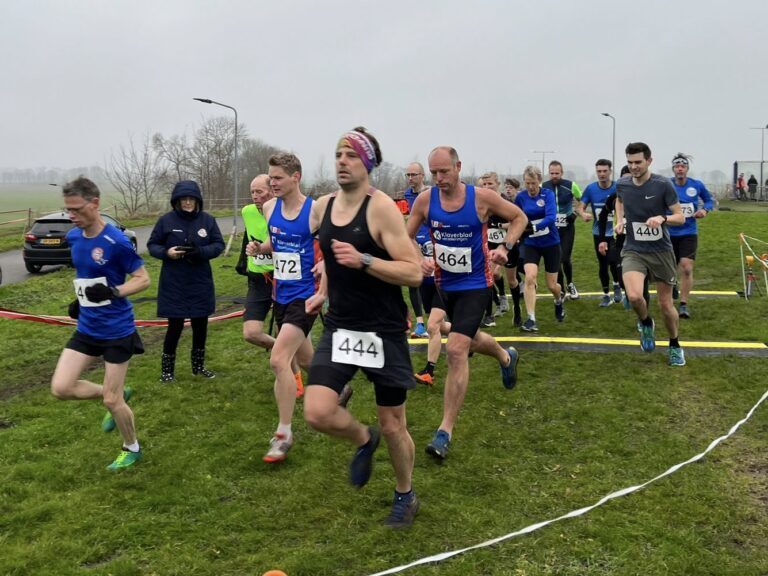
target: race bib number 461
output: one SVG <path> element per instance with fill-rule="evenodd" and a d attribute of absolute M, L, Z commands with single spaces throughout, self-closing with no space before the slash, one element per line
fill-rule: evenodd
<path fill-rule="evenodd" d="M 649 226 L 644 222 L 632 222 L 632 227 L 634 239 L 637 241 L 649 242 L 647 241 L 656 241 L 662 239 L 663 235 L 661 227 L 654 228 Z"/>
<path fill-rule="evenodd" d="M 362 332 L 339 329 L 332 334 L 332 362 L 353 365 L 368 368 L 383 368 L 385 363 L 384 349 L 382 339 L 372 332 Z"/>
<path fill-rule="evenodd" d="M 506 230 L 502 228 L 489 228 L 487 231 L 487 239 L 489 243 L 500 244 L 504 242 L 506 237 Z"/>
<path fill-rule="evenodd" d="M 300 254 L 295 253 L 273 252 L 274 274 L 274 278 L 278 280 L 298 280 L 302 278 L 301 267 Z"/>
<path fill-rule="evenodd" d="M 435 244 L 435 260 L 438 266 L 443 270 L 454 273 L 470 273 L 472 270 L 471 253 L 471 248 L 467 247 L 450 247 L 439 244 Z"/>

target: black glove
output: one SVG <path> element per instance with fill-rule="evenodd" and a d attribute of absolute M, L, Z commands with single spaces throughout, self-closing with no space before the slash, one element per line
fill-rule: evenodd
<path fill-rule="evenodd" d="M 523 236 L 528 236 L 534 233 L 534 226 L 532 222 L 528 220 L 528 222 L 525 229 L 523 233 Z"/>
<path fill-rule="evenodd" d="M 119 297 L 119 293 L 116 288 L 107 286 L 106 284 L 96 284 L 85 288 L 85 295 L 88 300 L 92 302 L 99 302 Z"/>
<path fill-rule="evenodd" d="M 201 254 L 200 249 L 196 246 L 188 246 L 186 252 L 185 250 L 184 258 L 188 260 L 195 260 L 200 258 Z"/>
<path fill-rule="evenodd" d="M 73 319 L 78 319 L 80 312 L 80 307 L 79 300 L 76 299 L 68 305 L 68 316 Z"/>

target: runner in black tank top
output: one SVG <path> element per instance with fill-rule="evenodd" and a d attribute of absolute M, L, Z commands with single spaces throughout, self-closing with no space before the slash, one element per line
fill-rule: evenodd
<path fill-rule="evenodd" d="M 330 198 L 319 230 L 320 246 L 324 256 L 326 274 L 328 278 L 329 309 L 324 324 L 331 329 L 342 327 L 346 329 L 383 334 L 403 334 L 407 329 L 407 309 L 400 286 L 388 283 L 360 270 L 341 265 L 335 260 L 331 247 L 332 240 L 351 243 L 360 253 L 367 253 L 374 257 L 391 261 L 389 254 L 372 239 L 368 227 L 366 214 L 371 197 L 369 193 L 351 222 L 344 226 L 335 226 L 330 219 L 335 197 Z"/>
<path fill-rule="evenodd" d="M 390 197 L 369 185 L 368 173 L 381 162 L 381 154 L 375 139 L 362 128 L 345 133 L 336 149 L 336 174 L 341 190 L 334 195 L 320 198 L 311 220 L 318 230 L 320 246 L 324 256 L 325 270 L 318 293 L 307 301 L 307 311 L 315 311 L 330 296 L 324 331 L 315 352 L 305 396 L 305 418 L 312 427 L 322 432 L 352 441 L 358 447 L 348 469 L 350 482 L 357 487 L 365 486 L 371 476 L 374 453 L 383 434 L 387 444 L 396 482 L 393 506 L 384 524 L 396 528 L 410 526 L 420 505 L 411 486 L 415 448 L 406 425 L 406 390 L 415 386 L 406 334 L 406 306 L 402 296 L 402 285 L 418 286 L 422 280 L 421 258 L 406 232 L 402 216 Z M 374 385 L 378 418 L 381 428 L 361 425 L 344 407 L 337 405 L 339 394 L 360 368 Z"/>

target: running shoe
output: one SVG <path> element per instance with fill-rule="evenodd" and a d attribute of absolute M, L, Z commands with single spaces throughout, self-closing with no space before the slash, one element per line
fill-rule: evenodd
<path fill-rule="evenodd" d="M 629 310 L 631 307 L 631 305 L 626 295 L 624 295 L 622 300 L 623 306 L 625 310 Z"/>
<path fill-rule="evenodd" d="M 353 394 L 353 390 L 350 384 L 345 384 L 339 396 L 338 402 L 338 406 L 346 409 L 347 405 Z"/>
<path fill-rule="evenodd" d="M 425 449 L 426 453 L 441 461 L 446 459 L 450 443 L 450 437 L 448 433 L 442 430 L 438 429 L 430 442 Z"/>
<path fill-rule="evenodd" d="M 385 525 L 392 528 L 409 528 L 412 524 L 415 516 L 418 511 L 420 504 L 414 492 L 412 491 L 407 495 L 399 495 L 395 493 L 391 512 L 384 522 Z"/>
<path fill-rule="evenodd" d="M 686 319 L 690 319 L 691 316 L 687 304 L 681 304 L 679 307 L 679 317 L 682 318 Z"/>
<path fill-rule="evenodd" d="M 616 284 L 615 283 L 613 290 L 613 301 L 616 303 L 622 302 L 623 297 L 622 292 L 620 285 Z"/>
<path fill-rule="evenodd" d="M 638 319 L 636 322 L 636 328 L 639 333 L 642 333 L 643 329 L 643 327 L 642 322 Z"/>
<path fill-rule="evenodd" d="M 599 304 L 599 307 L 606 307 L 611 306 L 614 302 L 610 295 L 604 293 Z"/>
<path fill-rule="evenodd" d="M 295 373 L 294 376 L 296 384 L 296 398 L 301 398 L 304 394 L 304 388 L 302 374 L 300 370 L 299 372 Z"/>
<path fill-rule="evenodd" d="M 668 362 L 670 366 L 685 366 L 686 362 L 683 350 L 681 347 L 670 347 L 668 354 Z"/>
<path fill-rule="evenodd" d="M 538 332 L 538 326 L 535 320 L 529 318 L 522 324 L 521 328 L 523 331 L 530 332 Z"/>
<path fill-rule="evenodd" d="M 292 437 L 288 439 L 284 433 L 276 433 L 275 434 L 270 441 L 270 448 L 263 458 L 263 461 L 269 463 L 274 463 L 286 460 L 288 451 L 292 448 L 293 441 Z"/>
<path fill-rule="evenodd" d="M 414 374 L 417 383 L 423 384 L 430 387 L 433 386 L 434 383 L 432 374 L 425 370 L 419 372 Z"/>
<path fill-rule="evenodd" d="M 641 325 L 641 346 L 642 350 L 649 353 L 654 351 L 655 347 L 655 322 L 652 320 L 651 326 Z"/>
<path fill-rule="evenodd" d="M 511 390 L 516 386 L 517 380 L 517 367 L 519 360 L 519 354 L 513 347 L 509 347 L 507 351 L 509 355 L 510 361 L 509 365 L 505 366 L 500 364 L 500 368 L 503 386 L 507 389 Z"/>
<path fill-rule="evenodd" d="M 378 428 L 371 425 L 368 429 L 370 436 L 369 441 L 357 449 L 349 466 L 349 474 L 350 482 L 354 487 L 362 488 L 369 480 L 372 472 L 373 464 L 373 456 L 380 442 L 380 432 Z"/>
<path fill-rule="evenodd" d="M 423 323 L 419 322 L 414 330 L 411 335 L 414 338 L 424 338 L 428 337 L 428 333 Z"/>
<path fill-rule="evenodd" d="M 117 457 L 107 468 L 109 470 L 117 470 L 127 468 L 131 466 L 141 459 L 142 455 L 142 451 L 133 452 L 124 447 Z"/>
<path fill-rule="evenodd" d="M 570 299 L 575 300 L 579 299 L 579 294 L 573 282 L 572 282 L 568 284 L 567 289 L 567 294 Z"/>
<path fill-rule="evenodd" d="M 486 315 L 483 319 L 481 323 L 482 327 L 494 327 L 496 326 L 496 322 L 494 320 L 492 316 L 488 316 Z"/>
<path fill-rule="evenodd" d="M 677 285 L 676 283 L 673 287 L 672 294 L 673 300 L 677 300 L 679 297 L 679 290 Z"/>
<path fill-rule="evenodd" d="M 106 433 L 113 431 L 116 427 L 116 423 L 111 413 L 112 412 L 107 411 L 103 417 L 102 422 L 102 430 Z M 133 391 L 131 387 L 126 386 L 123 393 L 123 397 L 126 402 L 132 397 Z"/>
<path fill-rule="evenodd" d="M 566 314 L 564 310 L 563 302 L 562 300 L 559 302 L 556 301 L 554 305 L 555 313 L 555 317 L 558 322 L 563 322 L 565 318 Z"/>
<path fill-rule="evenodd" d="M 501 295 L 500 298 L 500 303 L 497 311 L 501 314 L 505 313 L 509 310 L 509 306 L 506 295 Z"/>

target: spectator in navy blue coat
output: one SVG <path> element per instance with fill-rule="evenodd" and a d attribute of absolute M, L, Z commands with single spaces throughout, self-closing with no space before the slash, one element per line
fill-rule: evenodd
<path fill-rule="evenodd" d="M 161 382 L 174 381 L 176 350 L 183 328 L 185 319 L 190 318 L 193 337 L 191 356 L 192 373 L 207 378 L 214 378 L 216 374 L 205 367 L 205 351 L 207 334 L 208 316 L 215 311 L 215 291 L 210 260 L 220 255 L 224 248 L 224 243 L 221 233 L 214 217 L 203 211 L 203 200 L 200 188 L 195 181 L 179 181 L 175 186 L 171 196 L 172 210 L 160 217 L 153 230 L 147 244 L 149 253 L 162 261 L 159 283 L 157 315 L 168 319 L 168 327 L 165 337 L 162 358 Z"/>

